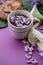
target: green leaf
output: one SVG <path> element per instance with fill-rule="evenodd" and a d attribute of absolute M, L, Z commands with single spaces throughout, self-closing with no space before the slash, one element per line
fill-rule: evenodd
<path fill-rule="evenodd" d="M 7 21 L 0 19 L 0 28 L 3 28 L 8 26 Z"/>
<path fill-rule="evenodd" d="M 37 4 L 37 7 L 41 15 L 43 15 L 43 4 L 39 4 L 38 6 Z"/>
<path fill-rule="evenodd" d="M 20 0 L 23 4 L 23 9 L 30 11 L 31 11 L 33 6 L 32 5 L 29 1 L 30 0 Z"/>

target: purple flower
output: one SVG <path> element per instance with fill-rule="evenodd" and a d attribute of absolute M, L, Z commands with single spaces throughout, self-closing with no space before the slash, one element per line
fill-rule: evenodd
<path fill-rule="evenodd" d="M 36 4 L 36 5 L 40 3 L 41 0 L 30 0 L 30 1 L 33 5 Z"/>

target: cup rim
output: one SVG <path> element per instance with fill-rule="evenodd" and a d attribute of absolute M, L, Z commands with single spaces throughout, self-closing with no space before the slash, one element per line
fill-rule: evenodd
<path fill-rule="evenodd" d="M 25 10 L 15 10 L 13 11 L 9 14 L 7 19 L 8 23 L 8 25 L 9 25 L 14 28 L 19 29 L 23 29 L 27 28 L 31 26 L 32 23 L 33 25 L 33 17 L 30 12 L 29 12 Z M 9 21 L 11 16 L 15 11 L 18 12 L 18 11 L 23 12 L 21 11 L 26 12 L 31 16 L 31 23 L 27 26 L 20 27 L 14 26 L 14 25 L 9 22 L 11 21 Z M 24 13 L 23 15 L 25 15 Z"/>

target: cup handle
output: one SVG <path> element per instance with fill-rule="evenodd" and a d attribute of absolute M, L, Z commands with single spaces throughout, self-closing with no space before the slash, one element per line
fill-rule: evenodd
<path fill-rule="evenodd" d="M 38 18 L 34 17 L 33 18 L 33 28 L 35 28 L 39 26 L 40 24 L 40 20 Z"/>

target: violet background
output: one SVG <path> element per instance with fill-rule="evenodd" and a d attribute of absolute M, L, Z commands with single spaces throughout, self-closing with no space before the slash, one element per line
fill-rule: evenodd
<path fill-rule="evenodd" d="M 22 42 L 15 39 L 13 37 L 11 34 L 11 33 L 8 27 L 7 28 L 1 29 L 0 30 L 0 65 L 31 65 L 33 64 L 28 64 L 26 63 L 26 59 L 24 54 L 25 54 L 24 48 L 24 44 Z M 36 65 L 43 65 L 43 60 L 38 54 L 38 52 L 35 48 L 35 51 L 33 53 L 33 58 L 37 59 L 38 60 L 38 64 Z M 38 26 L 38 31 L 41 27 L 42 29 L 41 31 L 43 32 L 43 26 L 42 24 L 39 28 Z"/>

